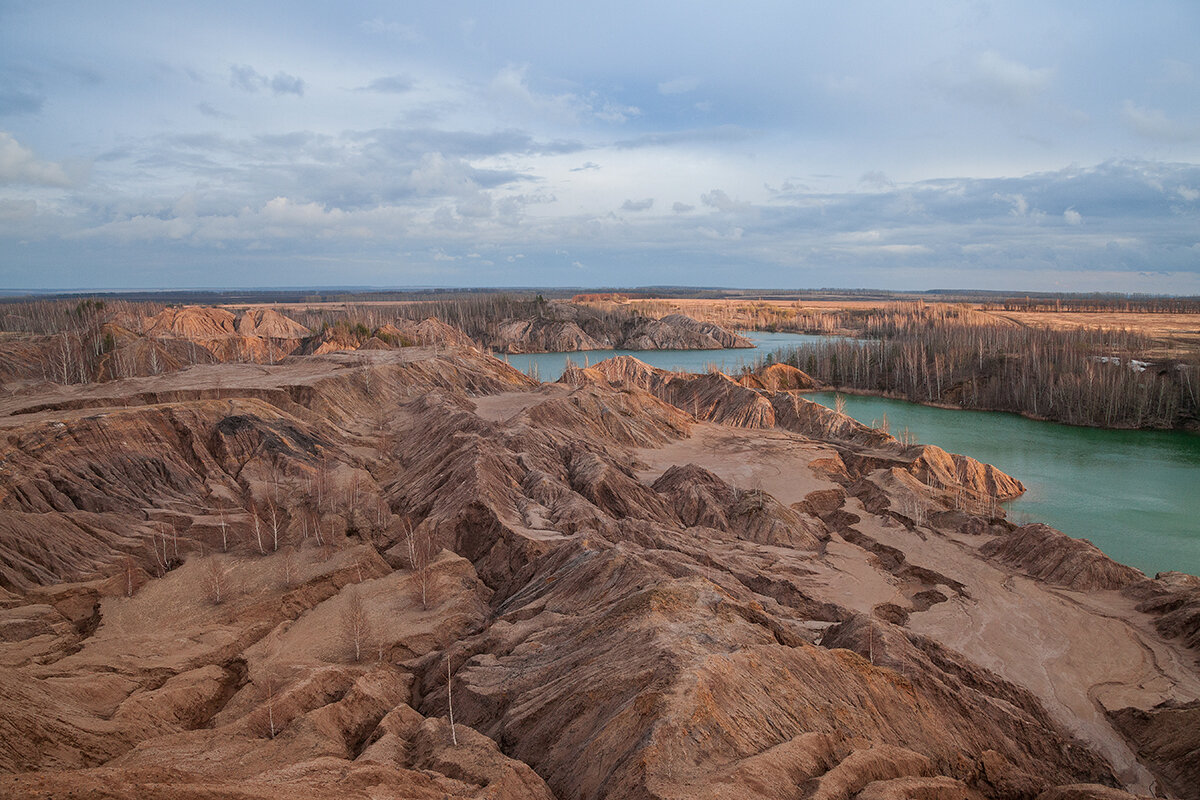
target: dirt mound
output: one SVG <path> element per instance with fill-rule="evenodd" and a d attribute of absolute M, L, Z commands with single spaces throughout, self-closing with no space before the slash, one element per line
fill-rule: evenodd
<path fill-rule="evenodd" d="M 1145 578 L 1140 571 L 1114 562 L 1087 540 L 1072 538 L 1040 522 L 1020 527 L 1011 533 L 988 542 L 980 548 L 982 553 L 1018 568 L 1030 576 L 1044 581 L 1076 590 L 1121 589 Z"/>
<path fill-rule="evenodd" d="M 740 378 L 738 381 L 749 388 L 760 389 L 771 391 L 812 390 L 820 388 L 820 383 L 802 371 L 789 365 L 777 363 L 765 367 L 755 373 L 748 373 Z"/>
<path fill-rule="evenodd" d="M 484 342 L 490 349 L 504 353 L 559 352 L 606 349 L 640 350 L 749 348 L 754 346 L 749 340 L 710 322 L 701 322 L 680 314 L 674 314 L 658 319 L 636 315 L 605 315 L 587 306 L 564 303 L 552 303 L 539 306 L 534 316 L 505 319 L 488 332 Z"/>
<path fill-rule="evenodd" d="M 244 311 L 237 318 L 235 324 L 236 331 L 243 336 L 254 336 L 264 338 L 298 340 L 311 335 L 311 331 L 304 326 L 270 308 L 252 308 Z"/>
<path fill-rule="evenodd" d="M 651 487 L 669 499 L 676 514 L 688 526 L 700 525 L 730 532 L 748 540 L 764 544 L 816 550 L 830 537 L 823 524 L 779 503 L 774 497 L 760 490 L 737 491 L 715 475 L 694 464 L 669 468 Z"/>
<path fill-rule="evenodd" d="M 203 340 L 238 335 L 236 315 L 226 309 L 210 307 L 187 306 L 180 308 L 167 308 L 155 316 L 146 318 L 142 323 L 140 332 L 144 335 L 159 338 L 179 338 L 195 340 Z"/>
<path fill-rule="evenodd" d="M 659 322 L 674 328 L 695 332 L 710 339 L 720 348 L 726 349 L 733 348 L 750 348 L 754 346 L 749 340 L 712 322 L 701 322 L 685 315 L 676 313 L 661 317 Z"/>

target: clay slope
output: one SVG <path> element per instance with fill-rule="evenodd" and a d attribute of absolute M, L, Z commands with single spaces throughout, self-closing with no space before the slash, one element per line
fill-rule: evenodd
<path fill-rule="evenodd" d="M 15 335 L 0 343 L 0 378 L 10 389 L 27 391 L 39 380 L 71 385 L 169 373 L 197 365 L 228 362 L 273 364 L 291 355 L 309 355 L 363 349 L 393 349 L 416 345 L 473 347 L 475 343 L 461 331 L 432 318 L 419 321 L 398 319 L 373 330 L 343 323 L 314 332 L 271 308 L 259 307 L 234 312 L 224 308 L 191 306 L 167 308 L 153 316 L 143 318 L 126 311 L 81 319 L 79 328 L 50 336 Z"/>
<path fill-rule="evenodd" d="M 505 353 L 558 352 L 604 349 L 640 350 L 750 348 L 754 345 L 745 338 L 712 323 L 703 323 L 681 314 L 672 314 L 659 319 L 637 315 L 605 315 L 588 306 L 554 302 L 539 306 L 534 316 L 503 320 L 488 329 L 482 343 L 493 351 Z"/>
<path fill-rule="evenodd" d="M 1136 714 L 1165 714 L 1200 699 L 1200 678 L 1181 641 L 1161 635 L 1122 593 L 1065 588 L 1028 558 L 1015 565 L 981 546 L 1016 529 L 986 511 L 1018 484 L 974 461 L 901 443 L 787 392 L 754 391 L 721 375 L 672 376 L 626 360 L 570 372 L 570 382 L 542 386 L 475 349 L 404 347 L 300 357 L 278 365 L 213 364 L 158 377 L 7 399 L 0 409 L 4 465 L 0 478 L 0 796 L 140 797 L 807 798 L 937 798 L 1122 797 L 1116 786 L 1148 791 L 1184 785 L 1187 755 L 1158 741 Z M 1024 536 L 1056 540 L 1034 525 Z"/>

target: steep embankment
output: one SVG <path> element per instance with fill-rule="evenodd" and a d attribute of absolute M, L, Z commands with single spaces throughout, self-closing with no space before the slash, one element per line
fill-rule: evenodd
<path fill-rule="evenodd" d="M 1150 612 L 1167 621 L 1171 585 L 1144 581 L 1135 597 L 1091 586 L 1105 557 L 986 513 L 1020 483 L 969 458 L 904 444 L 786 391 L 749 388 L 720 375 L 674 376 L 625 359 L 567 372 L 563 384 L 539 385 L 474 348 L 407 348 L 299 357 L 281 365 L 209 365 L 165 376 L 7 399 L 0 409 L 4 467 L 0 472 L 0 795 L 117 797 L 832 798 L 1084 797 L 1072 784 L 1163 788 L 1193 798 L 1186 752 L 1154 735 L 1156 720 L 1181 720 L 1200 696 L 1200 681 L 1184 642 L 1154 628 L 1135 603 L 1164 603 Z"/>
<path fill-rule="evenodd" d="M 754 345 L 748 340 L 713 323 L 704 323 L 680 314 L 671 314 L 659 319 L 633 313 L 602 313 L 590 306 L 553 302 L 533 306 L 525 316 L 505 319 L 476 333 L 481 343 L 491 350 L 504 353 L 561 352 L 581 350 L 614 349 L 638 350 L 750 348 Z"/>

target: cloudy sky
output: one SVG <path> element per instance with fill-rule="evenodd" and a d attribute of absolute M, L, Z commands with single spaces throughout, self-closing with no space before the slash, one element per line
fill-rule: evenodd
<path fill-rule="evenodd" d="M 766 287 L 988 288 L 1200 294 L 1200 2 L 746 2 L 306 2 L 75 2 L 0 0 L 0 289 L 339 285 L 628 286 L 656 284 Z"/>

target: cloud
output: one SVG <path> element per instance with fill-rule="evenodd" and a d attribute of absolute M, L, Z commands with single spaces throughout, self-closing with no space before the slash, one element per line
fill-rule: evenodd
<path fill-rule="evenodd" d="M 683 77 L 662 82 L 657 85 L 658 92 L 663 95 L 673 95 L 685 93 L 693 91 L 699 86 L 699 79 L 692 77 Z"/>
<path fill-rule="evenodd" d="M 622 205 L 620 210 L 632 212 L 637 212 L 649 210 L 654 205 L 654 198 L 648 198 L 643 200 L 637 201 L 626 199 Z"/>
<path fill-rule="evenodd" d="M 1162 110 L 1141 107 L 1126 99 L 1122 108 L 1122 120 L 1127 126 L 1137 133 L 1148 138 L 1174 142 L 1184 142 L 1200 140 L 1200 125 L 1190 125 L 1168 118 Z"/>
<path fill-rule="evenodd" d="M 306 85 L 303 79 L 283 72 L 278 72 L 274 77 L 270 78 L 260 73 L 250 65 L 232 65 L 230 69 L 230 86 L 252 93 L 268 88 L 276 95 L 285 94 L 294 94 L 298 96 L 303 96 Z"/>
<path fill-rule="evenodd" d="M 570 172 L 580 172 L 597 170 L 601 169 L 600 165 L 590 161 L 588 161 L 578 167 L 572 168 L 571 167 Z"/>
<path fill-rule="evenodd" d="M 232 65 L 230 69 L 230 85 L 234 88 L 239 88 L 248 92 L 258 92 L 266 83 L 266 78 L 257 72 L 254 68 L 247 65 Z"/>
<path fill-rule="evenodd" d="M 305 84 L 304 79 L 281 72 L 275 75 L 270 81 L 270 88 L 276 94 L 294 94 L 298 96 L 303 96 L 305 88 Z"/>
<path fill-rule="evenodd" d="M 22 145 L 8 132 L 0 131 L 0 185 L 12 185 L 17 184 L 53 187 L 69 187 L 73 183 L 61 165 L 38 160 L 32 151 Z"/>
<path fill-rule="evenodd" d="M 1063 216 L 1066 223 L 1073 226 L 1078 226 L 1083 224 L 1083 218 L 1081 214 L 1073 209 L 1068 208 L 1064 211 Z"/>
<path fill-rule="evenodd" d="M 686 213 L 694 210 L 696 206 L 683 203 L 678 201 L 673 204 L 672 209 L 676 214 Z"/>
<path fill-rule="evenodd" d="M 358 89 L 361 91 L 369 91 L 381 93 L 398 94 L 406 93 L 410 91 L 414 88 L 414 84 L 412 80 L 402 75 L 391 75 L 377 78 L 373 80 L 365 86 Z"/>
<path fill-rule="evenodd" d="M 641 110 L 635 106 L 619 103 L 594 91 L 583 94 L 568 92 L 549 94 L 536 91 L 530 87 L 528 80 L 528 67 L 509 64 L 497 72 L 488 86 L 488 97 L 499 112 L 506 114 L 516 114 L 531 118 L 540 123 L 550 122 L 577 125 L 587 120 L 596 120 L 612 123 L 622 123 L 641 115 Z"/>
<path fill-rule="evenodd" d="M 714 189 L 709 192 L 701 195 L 700 199 L 703 204 L 722 212 L 742 211 L 750 209 L 750 204 L 743 202 L 733 200 L 727 193 L 720 189 Z"/>
<path fill-rule="evenodd" d="M 229 120 L 233 119 L 232 115 L 228 114 L 217 109 L 207 102 L 200 102 L 196 107 L 199 112 L 205 116 L 216 119 Z"/>
<path fill-rule="evenodd" d="M 951 96 L 967 102 L 1006 105 L 1017 105 L 1028 103 L 1047 88 L 1054 74 L 1053 70 L 1048 68 L 1033 68 L 1019 62 L 1008 59 L 988 49 L 963 62 L 943 65 L 943 71 L 937 80 Z"/>
<path fill-rule="evenodd" d="M 894 187 L 894 183 L 883 171 L 869 171 L 860 176 L 859 183 L 877 189 L 885 189 Z"/>
<path fill-rule="evenodd" d="M 1029 204 L 1027 199 L 1024 195 L 1019 193 L 1009 194 L 996 192 L 991 197 L 995 200 L 1010 203 L 1012 207 L 1009 213 L 1013 216 L 1018 217 L 1025 217 L 1029 212 Z"/>

